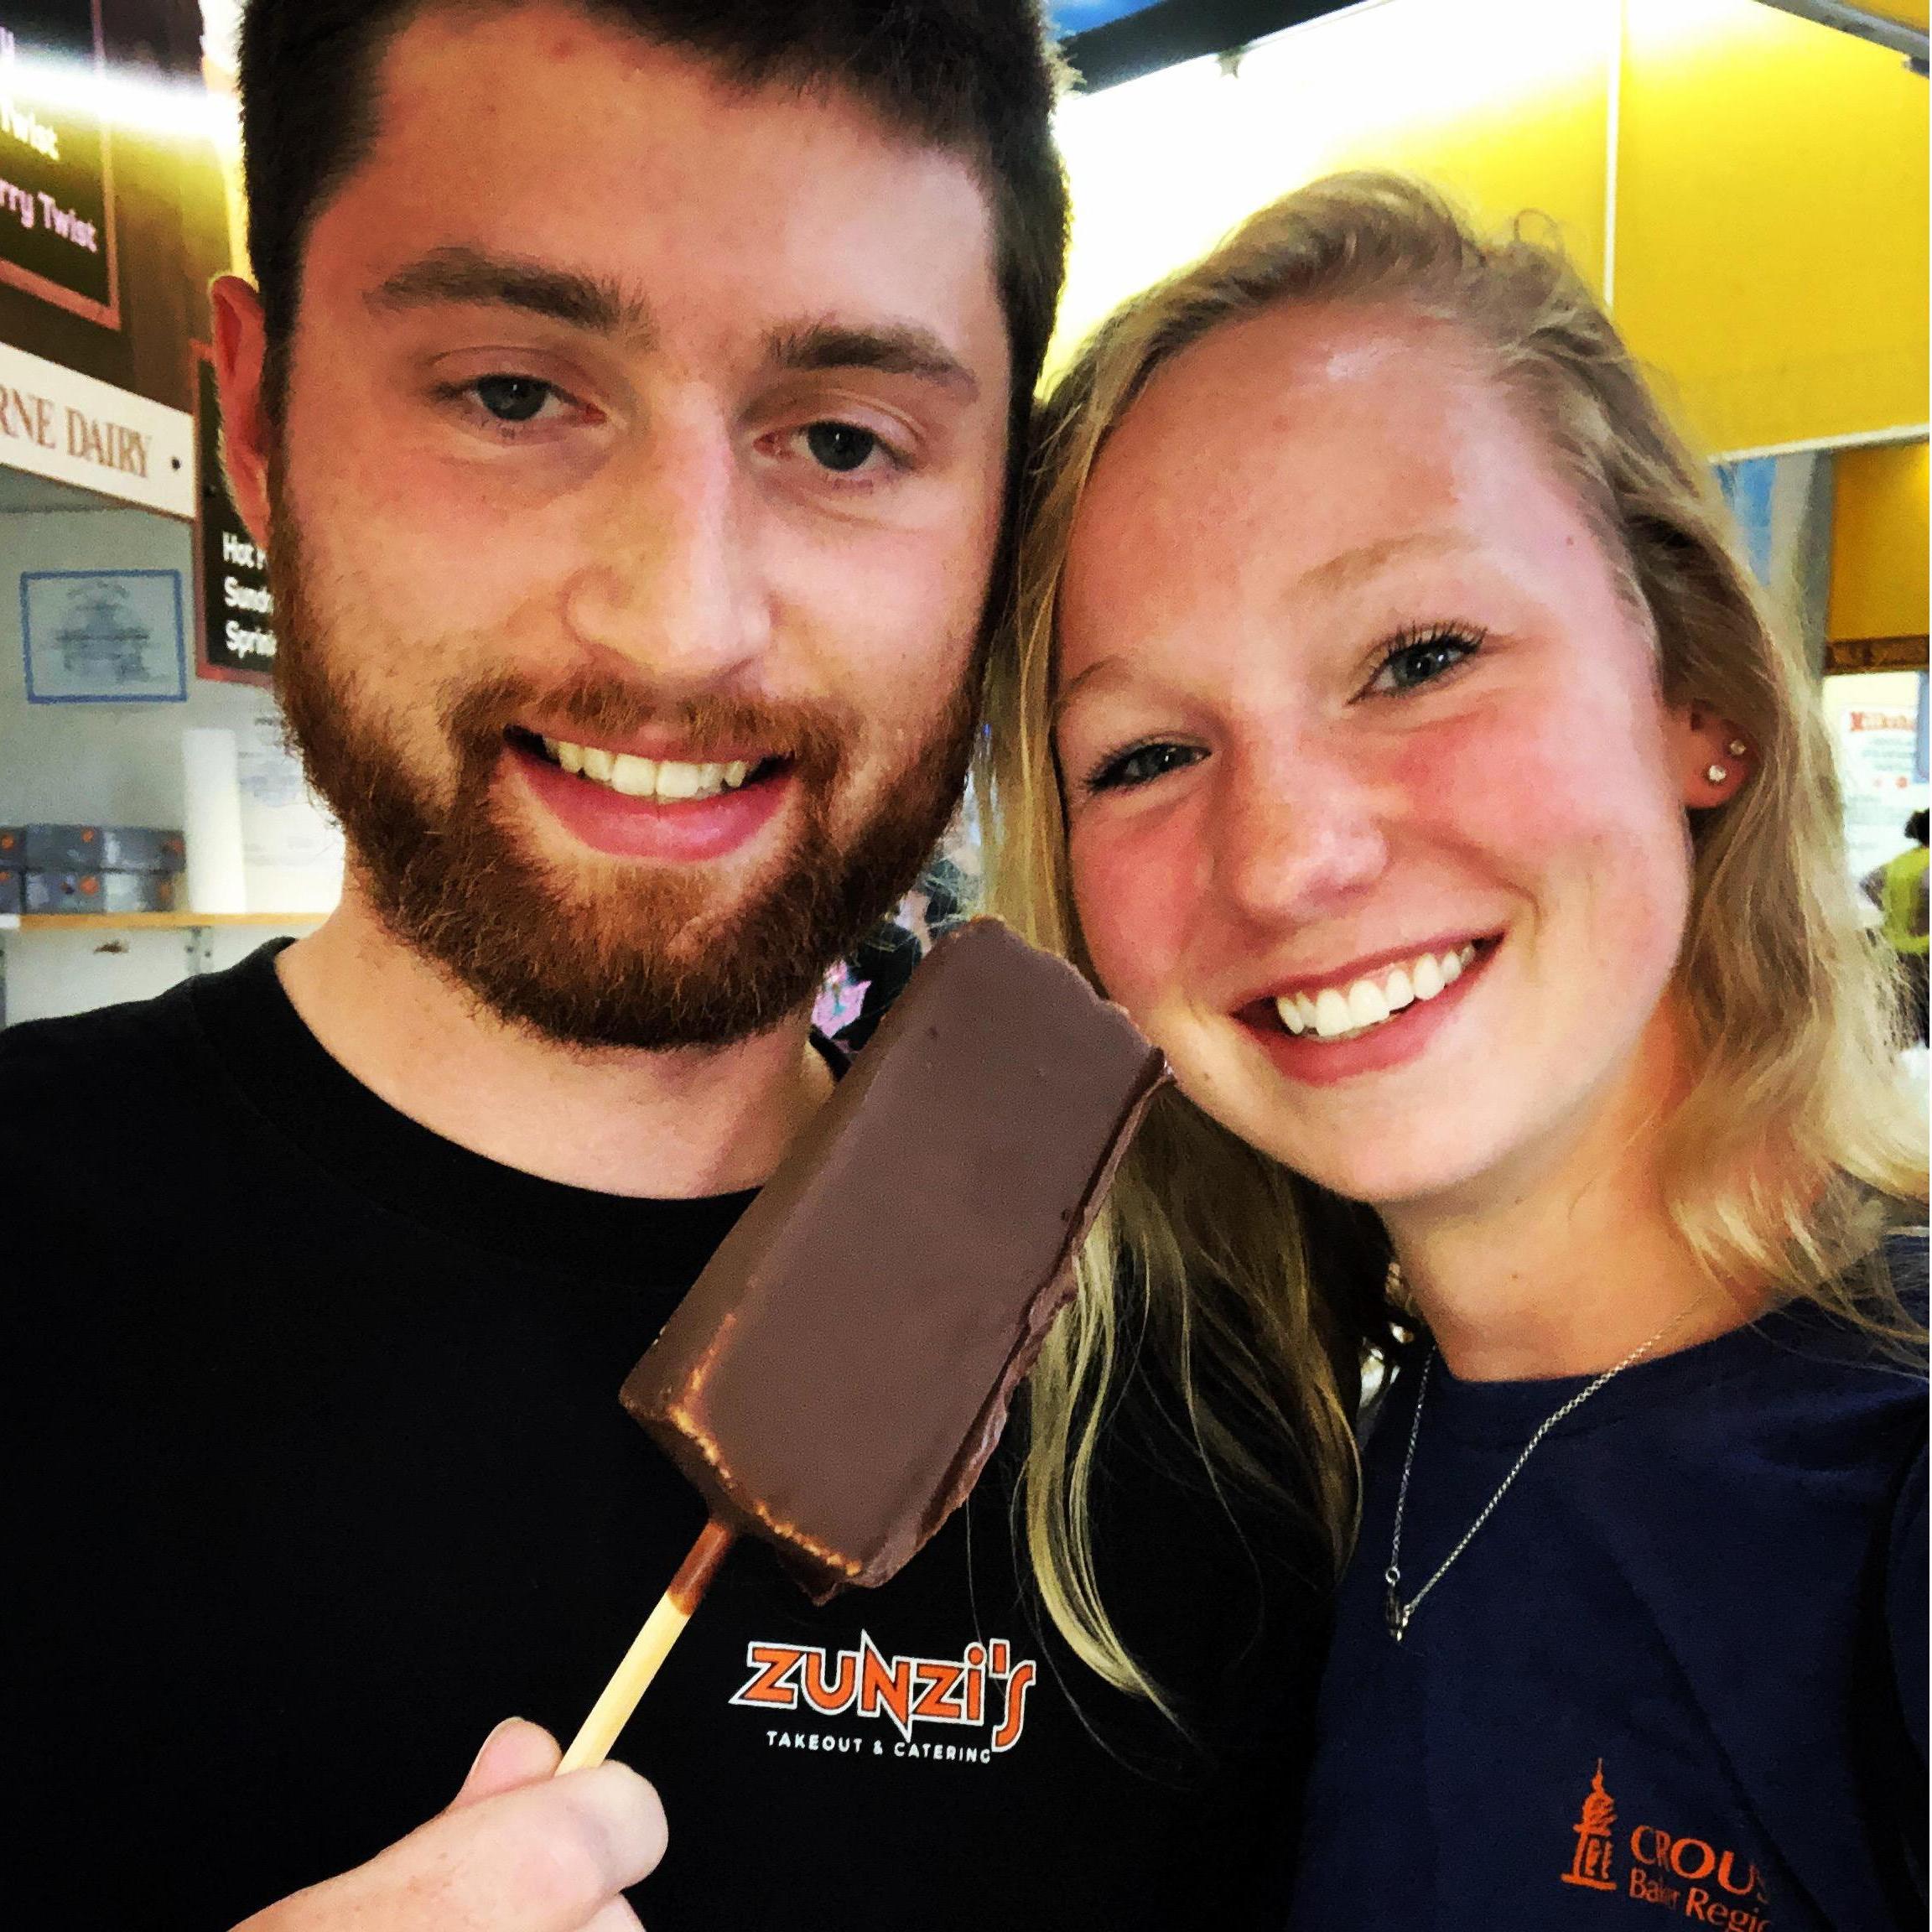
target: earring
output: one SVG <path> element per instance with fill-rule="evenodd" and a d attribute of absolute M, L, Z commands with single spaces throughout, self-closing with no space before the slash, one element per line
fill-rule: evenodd
<path fill-rule="evenodd" d="M 1723 783 L 1728 776 L 1727 767 L 1714 762 L 1707 767 L 1705 776 L 1708 782 L 1716 785 Z"/>
<path fill-rule="evenodd" d="M 1742 758 L 1746 756 L 1748 750 L 1748 745 L 1740 738 L 1733 738 L 1728 741 L 1726 748 L 1730 756 L 1736 758 Z"/>
<path fill-rule="evenodd" d="M 1407 1284 L 1399 1260 L 1392 1254 L 1384 1276 L 1384 1294 L 1386 1302 L 1405 1317 L 1419 1320 L 1420 1311 Z"/>

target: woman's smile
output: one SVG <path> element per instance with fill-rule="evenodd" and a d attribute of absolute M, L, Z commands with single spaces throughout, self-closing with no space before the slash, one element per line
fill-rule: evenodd
<path fill-rule="evenodd" d="M 1318 1087 L 1397 1067 L 1423 1052 L 1484 974 L 1500 939 L 1493 936 L 1402 950 L 1389 958 L 1297 981 L 1285 989 L 1234 1008 L 1233 1021 L 1252 1035 L 1275 1068 L 1290 1080 Z"/>

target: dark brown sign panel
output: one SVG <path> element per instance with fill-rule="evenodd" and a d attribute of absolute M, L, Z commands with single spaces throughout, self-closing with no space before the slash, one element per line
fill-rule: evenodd
<path fill-rule="evenodd" d="M 272 685 L 276 644 L 265 552 L 257 546 L 230 499 L 221 461 L 221 416 L 212 365 L 204 352 L 197 357 L 196 434 L 199 491 L 198 559 L 200 637 L 197 674 L 211 679 Z"/>
<path fill-rule="evenodd" d="M 106 70 L 98 0 L 0 0 L 0 278 L 109 328 L 120 327 L 110 140 L 98 104 Z"/>

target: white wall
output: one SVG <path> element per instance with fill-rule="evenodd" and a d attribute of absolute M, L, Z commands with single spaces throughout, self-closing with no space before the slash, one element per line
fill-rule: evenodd
<path fill-rule="evenodd" d="M 190 724 L 248 731 L 263 699 L 257 688 L 198 679 L 192 675 L 193 631 L 188 632 L 189 698 L 185 703 L 112 704 L 29 704 L 22 653 L 19 575 L 32 569 L 169 569 L 182 574 L 184 615 L 192 626 L 194 587 L 193 527 L 140 509 L 117 507 L 23 509 L 0 512 L 0 823 L 36 822 L 181 826 L 183 813 L 179 732 Z M 61 931 L 0 933 L 7 1023 L 153 995 L 179 979 L 189 969 L 188 934 L 169 931 Z M 210 928 L 205 963 L 218 968 L 240 958 L 273 936 L 275 928 Z M 9 473 L 8 496 L 32 498 L 36 493 Z M 309 922 L 290 921 L 284 931 L 306 931 Z M 69 491 L 50 500 L 71 504 L 79 493 Z"/>
<path fill-rule="evenodd" d="M 182 812 L 179 732 L 189 724 L 244 728 L 257 708 L 260 693 L 250 688 L 196 679 L 192 674 L 193 629 L 189 629 L 189 699 L 179 703 L 29 704 L 25 689 L 19 594 L 21 573 L 40 570 L 167 569 L 181 572 L 184 613 L 191 628 L 194 592 L 193 527 L 132 507 L 94 511 L 18 512 L 0 516 L 0 824 L 33 822 L 180 826 Z"/>

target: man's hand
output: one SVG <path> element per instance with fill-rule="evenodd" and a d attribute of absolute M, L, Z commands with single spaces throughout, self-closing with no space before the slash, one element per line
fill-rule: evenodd
<path fill-rule="evenodd" d="M 509 1720 L 491 1734 L 450 1807 L 361 1867 L 288 1898 L 248 1919 L 236 1932 L 636 1932 L 638 1920 L 620 1894 L 656 1867 L 664 1848 L 667 1831 L 653 1788 L 631 1770 L 614 1763 L 553 1777 L 561 1752 L 546 1731 L 521 1720 Z"/>

